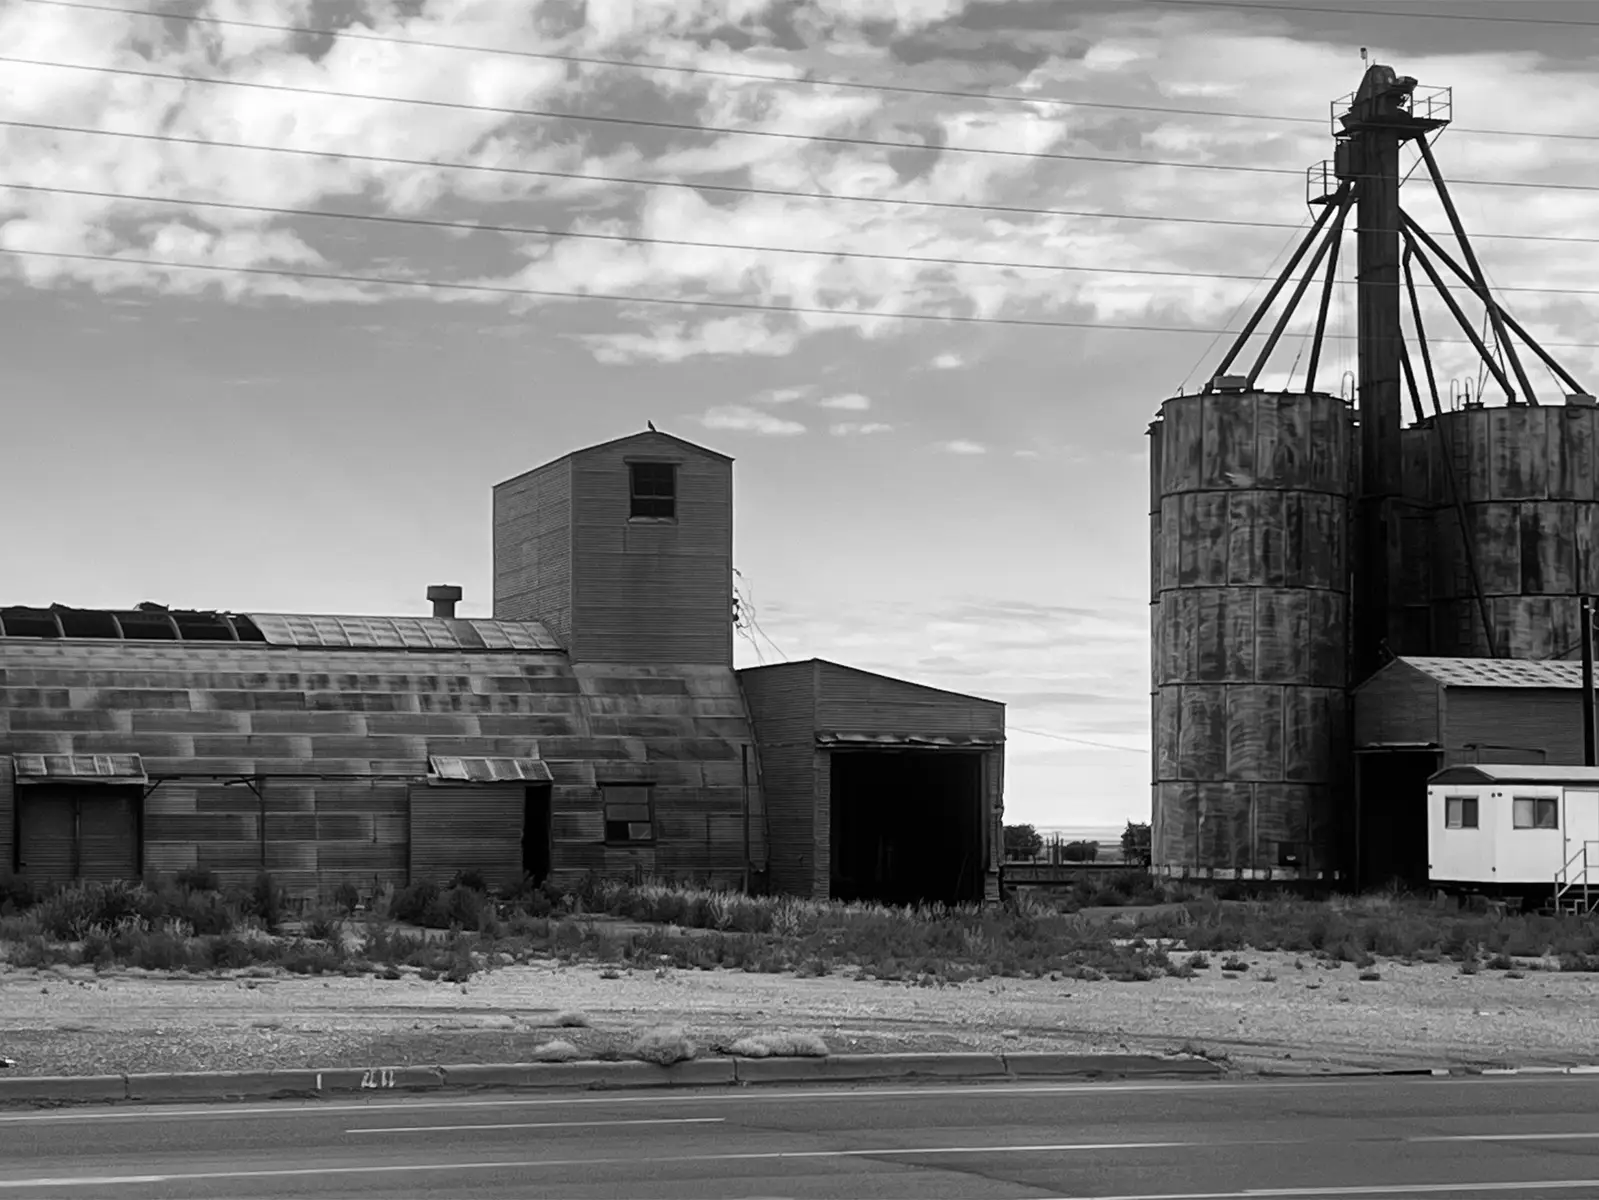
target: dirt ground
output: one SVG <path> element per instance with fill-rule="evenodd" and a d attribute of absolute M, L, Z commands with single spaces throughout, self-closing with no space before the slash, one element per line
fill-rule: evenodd
<path fill-rule="evenodd" d="M 1277 954 L 1250 954 L 1248 970 L 1228 977 L 1216 963 L 1193 979 L 1167 978 L 1141 983 L 999 980 L 939 987 L 865 980 L 675 970 L 606 972 L 600 966 L 505 966 L 458 985 L 418 979 L 283 977 L 163 978 L 133 970 L 99 975 L 81 968 L 22 971 L 0 967 L 0 1056 L 15 1061 L 4 1074 L 50 1074 L 525 1061 L 535 1046 L 561 1036 L 592 1056 L 624 1053 L 633 1033 L 646 1028 L 680 1024 L 707 1053 L 750 1033 L 818 1033 L 834 1053 L 927 1050 L 1195 1051 L 1226 1057 L 1238 1068 L 1318 1069 L 1329 1066 L 1572 1065 L 1599 1061 L 1599 975 L 1529 969 L 1462 975 L 1456 965 L 1379 963 L 1380 980 L 1362 979 L 1356 968 Z M 587 1015 L 589 1028 L 556 1028 L 556 1015 L 571 1010 Z"/>

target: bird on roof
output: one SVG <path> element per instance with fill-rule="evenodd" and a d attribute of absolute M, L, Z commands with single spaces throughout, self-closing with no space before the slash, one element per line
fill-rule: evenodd
<path fill-rule="evenodd" d="M 653 421 L 647 420 L 647 427 L 650 432 L 658 432 L 654 426 Z"/>

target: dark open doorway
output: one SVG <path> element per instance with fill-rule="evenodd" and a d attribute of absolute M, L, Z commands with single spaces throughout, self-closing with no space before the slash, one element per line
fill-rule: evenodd
<path fill-rule="evenodd" d="M 1357 789 L 1355 882 L 1358 889 L 1382 887 L 1396 881 L 1407 887 L 1424 887 L 1428 880 L 1427 779 L 1440 768 L 1440 754 L 1430 750 L 1385 750 L 1357 755 L 1358 784 Z"/>
<path fill-rule="evenodd" d="M 523 828 L 521 848 L 523 874 L 531 877 L 535 884 L 541 884 L 549 878 L 552 865 L 552 784 L 535 784 L 527 787 L 525 792 Z"/>
<path fill-rule="evenodd" d="M 982 755 L 970 751 L 835 751 L 830 754 L 830 894 L 840 900 L 870 900 L 899 904 L 982 900 L 984 879 Z"/>

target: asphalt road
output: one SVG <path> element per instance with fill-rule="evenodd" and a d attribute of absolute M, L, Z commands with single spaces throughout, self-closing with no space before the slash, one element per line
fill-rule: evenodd
<path fill-rule="evenodd" d="M 1578 1076 L 790 1089 L 678 1093 L 484 1096 L 0 1113 L 0 1200 L 43 1197 L 183 1200 L 202 1197 L 563 1198 L 957 1200 L 1064 1197 L 1212 1200 L 1330 1197 L 1599 1197 L 1599 1078 Z"/>

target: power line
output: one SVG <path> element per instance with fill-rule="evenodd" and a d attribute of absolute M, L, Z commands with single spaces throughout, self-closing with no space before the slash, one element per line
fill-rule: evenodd
<path fill-rule="evenodd" d="M 1007 733 L 1014 732 L 1088 746 L 1137 754 L 1141 756 L 1146 755 L 1148 750 L 1108 743 L 1045 731 L 1016 726 L 1007 723 L 1006 729 Z"/>
<path fill-rule="evenodd" d="M 984 316 L 891 310 L 883 311 L 768 304 L 707 298 L 645 296 L 555 289 L 537 289 L 505 285 L 361 275 L 347 273 L 155 260 L 121 255 L 0 248 L 0 255 L 80 261 L 163 270 L 179 270 L 285 278 L 321 282 L 338 282 L 374 286 L 557 299 L 582 299 L 628 304 L 686 307 L 879 320 L 911 320 L 1033 328 L 1080 329 L 1168 334 L 1215 335 L 1219 330 L 1207 327 L 1162 326 L 1129 323 Z M 1542 342 L 1546 349 L 1599 349 L 1599 342 Z M 1470 339 L 1434 337 L 1432 343 L 1472 345 Z"/>
<path fill-rule="evenodd" d="M 361 213 L 15 183 L 0 181 L 0 189 L 45 194 L 217 209 L 317 219 L 353 221 L 404 226 L 561 239 L 593 240 L 612 243 L 655 245 L 860 260 L 902 262 L 941 266 L 958 266 L 1134 276 L 1208 279 L 1259 283 L 1276 277 L 1272 274 L 1258 275 L 1178 269 L 1110 267 L 1018 260 L 979 259 L 713 241 L 701 241 L 630 234 L 615 234 L 544 227 L 488 224 L 482 222 Z M 1510 292 L 1599 296 L 1599 289 L 1506 286 L 1493 289 L 1497 292 Z M 1453 285 L 1459 290 L 1468 290 L 1465 285 Z"/>
<path fill-rule="evenodd" d="M 1266 0 L 1150 0 L 1173 8 L 1198 7 L 1322 14 L 1362 17 L 1378 17 L 1405 20 L 1439 20 L 1556 27 L 1599 28 L 1599 21 L 1567 18 L 1519 17 L 1482 14 L 1470 14 L 1358 9 L 1319 5 L 1273 2 Z"/>
<path fill-rule="evenodd" d="M 538 109 L 526 109 L 423 98 L 349 92 L 287 84 L 125 68 L 0 56 L 1 63 L 159 80 L 380 103 L 404 104 L 433 109 L 476 112 L 534 119 L 559 120 L 672 131 L 766 138 L 798 142 L 1025 159 L 1033 161 L 1060 161 L 1302 177 L 1302 169 L 1173 160 L 1153 160 L 1104 155 L 931 144 L 839 135 L 802 133 Z M 1490 180 L 1450 179 L 1454 186 L 1482 186 L 1599 192 L 1599 184 L 1578 184 L 1521 180 Z"/>
<path fill-rule="evenodd" d="M 280 33 L 585 65 L 800 87 L 825 87 L 893 94 L 978 100 L 1039 106 L 1081 108 L 1293 124 L 1326 125 L 1325 118 L 1254 112 L 1234 112 L 1174 106 L 1094 101 L 1058 97 L 880 83 L 830 77 L 780 75 L 677 64 L 658 63 L 502 47 L 467 44 L 383 34 L 363 30 L 281 24 L 86 2 L 82 0 L 23 0 L 36 5 Z M 1486 136 L 1537 137 L 1570 140 L 1599 140 L 1599 134 L 1483 129 L 1451 126 L 1456 133 Z"/>
<path fill-rule="evenodd" d="M 1304 224 L 1164 214 L 1124 213 L 833 193 L 665 179 L 655 179 L 377 155 L 348 151 L 332 151 L 151 133 L 0 119 L 0 127 L 116 138 L 189 146 L 403 166 L 642 187 L 662 187 L 733 194 L 921 208 L 930 210 L 1187 224 L 1203 226 L 1295 230 Z M 1474 233 L 1474 239 L 1599 244 L 1599 237 L 1495 233 Z"/>

